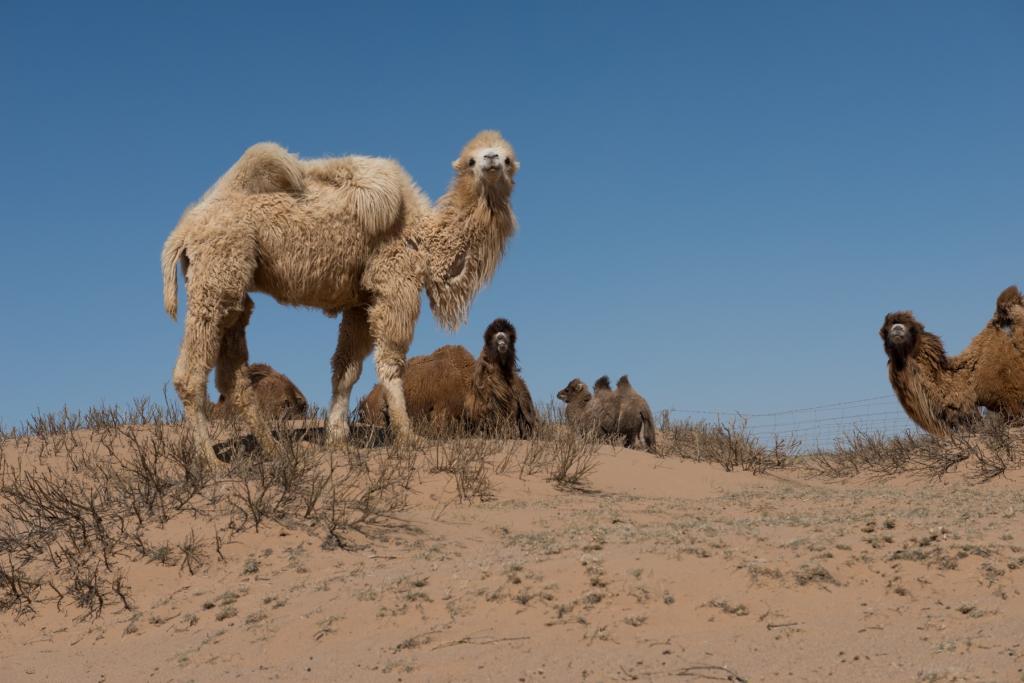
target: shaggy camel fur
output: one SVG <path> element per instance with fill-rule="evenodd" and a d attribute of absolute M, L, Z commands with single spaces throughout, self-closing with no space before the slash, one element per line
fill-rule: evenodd
<path fill-rule="evenodd" d="M 299 418 L 307 414 L 308 404 L 303 394 L 290 379 L 267 364 L 252 364 L 246 368 L 260 414 L 269 419 L 288 419 Z M 216 419 L 230 417 L 235 411 L 233 406 L 223 394 L 217 403 L 212 406 L 211 416 Z"/>
<path fill-rule="evenodd" d="M 897 397 L 910 418 L 925 431 L 939 436 L 970 425 L 980 417 L 968 367 L 957 358 L 948 358 L 940 338 L 926 330 L 908 310 L 887 314 L 880 332 L 888 359 L 889 378 Z"/>
<path fill-rule="evenodd" d="M 1017 287 L 1013 286 L 1003 291 L 998 298 L 995 312 L 991 321 L 972 341 L 968 347 L 960 356 L 970 368 L 978 405 L 1000 413 L 1009 418 L 1018 418 L 1024 416 L 1024 299 Z"/>
<path fill-rule="evenodd" d="M 488 433 L 501 433 L 513 426 L 521 438 L 529 438 L 536 428 L 537 416 L 529 390 L 519 371 L 516 349 L 516 330 L 508 320 L 499 317 L 489 325 L 484 334 L 484 346 L 475 363 L 470 390 L 466 396 L 466 419 L 471 429 Z"/>
<path fill-rule="evenodd" d="M 349 395 L 366 357 L 375 346 L 377 367 L 393 423 L 402 437 L 412 437 L 402 391 L 402 373 L 420 307 L 420 291 L 425 287 L 434 316 L 446 327 L 456 329 L 464 320 L 473 297 L 492 277 L 516 225 L 509 201 L 518 165 L 511 146 L 495 131 L 485 131 L 472 138 L 453 165 L 456 177 L 434 207 L 398 163 L 387 159 L 357 156 L 302 161 L 271 142 L 255 145 L 185 214 L 165 243 L 162 256 L 165 309 L 174 318 L 177 310 L 176 264 L 182 262 L 189 305 L 181 350 L 173 380 L 200 449 L 214 462 L 205 413 L 207 375 L 215 366 L 218 389 L 249 418 L 258 440 L 267 447 L 272 435 L 258 421 L 252 387 L 243 369 L 247 360 L 244 314 L 252 305 L 248 292 L 265 292 L 281 303 L 320 308 L 330 315 L 342 313 L 337 347 L 332 360 L 332 398 L 327 427 L 332 438 L 347 440 Z"/>
<path fill-rule="evenodd" d="M 907 311 L 888 314 L 880 332 L 889 360 L 889 377 L 898 398 L 912 420 L 928 432 L 941 435 L 971 424 L 979 418 L 979 406 L 1013 418 L 1024 416 L 1024 299 L 1015 286 L 1000 294 L 993 318 L 959 356 L 947 357 L 939 337 L 930 333 Z"/>
<path fill-rule="evenodd" d="M 1017 336 L 1013 333 L 1024 330 L 1024 297 L 1017 286 L 1010 286 L 1003 291 L 997 299 L 996 309 L 991 323 L 1012 338 Z"/>
<path fill-rule="evenodd" d="M 460 423 L 471 431 L 491 434 L 504 432 L 512 426 L 521 438 L 530 437 L 536 426 L 536 412 L 528 389 L 518 371 L 515 348 L 516 336 L 515 328 L 506 319 L 497 319 L 490 324 L 484 334 L 484 347 L 476 360 L 462 346 L 444 346 L 429 355 L 409 359 L 404 381 L 404 389 L 407 409 L 411 420 L 427 422 L 438 428 Z M 384 426 L 389 422 L 381 386 L 377 384 L 361 402 L 357 412 L 359 421 L 376 426 Z"/>
<path fill-rule="evenodd" d="M 465 411 L 465 398 L 471 381 L 475 359 L 468 350 L 459 345 L 445 345 L 426 356 L 419 356 L 408 359 L 403 379 L 403 390 L 409 418 L 418 423 L 425 422 L 439 428 L 460 421 Z M 389 423 L 388 409 L 382 385 L 378 384 L 360 401 L 357 411 L 357 421 L 377 427 L 386 427 Z"/>
<path fill-rule="evenodd" d="M 656 453 L 656 430 L 652 413 L 648 404 L 644 398 L 634 390 L 629 381 L 628 376 L 624 375 L 617 382 L 615 394 L 615 401 L 618 408 L 617 421 L 617 431 L 625 437 L 625 446 L 631 448 L 637 445 L 651 453 Z"/>

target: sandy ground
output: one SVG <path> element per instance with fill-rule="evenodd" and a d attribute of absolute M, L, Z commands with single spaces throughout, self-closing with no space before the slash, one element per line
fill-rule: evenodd
<path fill-rule="evenodd" d="M 658 681 L 663 680 L 1024 681 L 1024 606 L 1020 592 L 1024 565 L 1024 496 L 1019 479 L 972 486 L 953 475 L 939 482 L 897 478 L 832 482 L 792 475 L 760 476 L 603 446 L 589 493 L 559 491 L 541 477 L 494 476 L 495 499 L 471 504 L 453 502 L 453 484 L 445 474 L 418 476 L 411 507 L 390 526 L 375 529 L 356 549 L 328 549 L 309 527 L 270 525 L 237 533 L 195 573 L 143 559 L 127 565 L 135 610 L 110 607 L 95 621 L 82 621 L 46 602 L 32 618 L 0 614 L 0 681 L 205 681 L 230 679 L 308 681 Z M 178 517 L 161 530 L 171 540 L 194 536 L 210 544 L 213 533 L 201 519 Z"/>

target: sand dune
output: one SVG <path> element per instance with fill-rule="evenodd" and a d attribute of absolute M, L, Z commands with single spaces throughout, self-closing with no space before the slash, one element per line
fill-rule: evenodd
<path fill-rule="evenodd" d="M 0 680 L 11 681 L 385 680 L 390 681 L 846 680 L 883 681 L 1020 680 L 1024 659 L 1021 596 L 1024 496 L 1017 479 L 972 486 L 954 475 L 938 482 L 901 477 L 823 481 L 787 469 L 782 476 L 727 472 L 713 465 L 602 446 L 588 492 L 558 490 L 542 475 L 491 474 L 492 495 L 488 501 L 458 502 L 452 475 L 416 470 L 408 507 L 386 522 L 346 536 L 346 549 L 325 541 L 321 528 L 296 518 L 244 528 L 227 518 L 176 513 L 164 526 L 147 526 L 151 547 L 164 539 L 172 550 L 165 559 L 122 557 L 132 609 L 109 603 L 97 619 L 85 619 L 67 599 L 61 607 L 41 589 L 35 613 L 18 617 L 10 610 L 0 615 Z M 192 533 L 204 550 L 193 575 L 174 548 Z"/>

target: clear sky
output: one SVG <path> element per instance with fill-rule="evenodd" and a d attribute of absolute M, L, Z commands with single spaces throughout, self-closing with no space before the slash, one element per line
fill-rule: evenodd
<path fill-rule="evenodd" d="M 252 143 L 271 139 L 304 156 L 372 154 L 398 158 L 433 199 L 443 193 L 460 146 L 480 128 L 499 128 L 515 146 L 522 165 L 512 203 L 521 225 L 492 284 L 479 295 L 464 329 L 449 336 L 424 311 L 411 353 L 427 353 L 443 343 L 462 343 L 477 353 L 484 326 L 500 315 L 517 325 L 522 369 L 536 400 L 548 400 L 571 378 L 627 373 L 654 408 L 731 409 L 765 412 L 890 393 L 878 330 L 886 311 L 909 308 L 956 353 L 982 328 L 1004 286 L 1024 283 L 1024 10 L 1022 2 L 927 2 L 338 3 L 3 3 L 0 10 L 0 417 L 9 425 L 43 411 L 160 395 L 170 378 L 182 330 L 162 310 L 159 252 L 181 213 Z M 311 400 L 327 403 L 337 322 L 314 310 L 286 308 L 259 294 L 248 340 L 253 361 L 267 361 L 293 378 Z M 374 381 L 369 359 L 357 397 Z"/>

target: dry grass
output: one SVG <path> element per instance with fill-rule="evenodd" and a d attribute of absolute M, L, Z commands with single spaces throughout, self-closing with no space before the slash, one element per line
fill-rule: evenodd
<path fill-rule="evenodd" d="M 770 447 L 748 431 L 747 421 L 741 417 L 725 422 L 688 421 L 670 423 L 667 413 L 663 413 L 660 440 L 660 452 L 666 456 L 675 456 L 703 462 L 713 462 L 719 464 L 727 471 L 740 470 L 762 475 L 770 470 L 784 468 L 791 465 L 800 448 L 800 441 L 775 436 Z"/>
<path fill-rule="evenodd" d="M 419 450 L 393 444 L 374 451 L 359 448 L 327 449 L 309 443 L 279 424 L 271 425 L 279 438 L 272 453 L 249 453 L 244 437 L 228 443 L 233 463 L 223 471 L 215 471 L 197 453 L 176 409 L 139 401 L 129 409 L 97 408 L 82 414 L 68 412 L 36 416 L 21 429 L 4 431 L 0 443 L 0 608 L 30 614 L 39 598 L 55 600 L 60 608 L 75 605 L 81 618 L 97 617 L 111 603 L 130 608 L 130 593 L 121 568 L 124 561 L 144 558 L 194 572 L 209 561 L 211 541 L 191 533 L 176 544 L 152 541 L 161 526 L 181 515 L 210 530 L 218 557 L 225 536 L 250 527 L 258 530 L 268 523 L 286 525 L 299 521 L 318 529 L 331 542 L 344 547 L 347 532 L 385 521 L 404 508 Z M 217 424 L 218 437 L 243 433 L 239 424 Z"/>
<path fill-rule="evenodd" d="M 420 425 L 427 438 L 417 445 L 396 442 L 379 433 L 356 430 L 353 445 L 326 447 L 309 439 L 316 431 L 267 420 L 276 441 L 272 452 L 259 452 L 245 424 L 237 418 L 212 423 L 212 433 L 221 457 L 231 460 L 227 468 L 213 468 L 197 453 L 179 408 L 138 400 L 129 409 L 101 406 L 82 413 L 68 412 L 35 416 L 19 428 L 0 427 L 0 609 L 30 615 L 39 600 L 54 600 L 61 609 L 76 606 L 78 618 L 94 618 L 112 604 L 131 608 L 131 596 L 122 567 L 134 560 L 157 562 L 195 574 L 214 557 L 222 557 L 224 539 L 245 529 L 262 530 L 268 525 L 308 527 L 323 535 L 325 548 L 352 548 L 351 534 L 391 521 L 405 506 L 416 471 L 449 474 L 454 482 L 454 501 L 463 504 L 493 498 L 492 476 L 512 471 L 543 474 L 558 488 L 584 490 L 596 465 L 597 440 L 577 435 L 550 420 L 550 409 L 531 440 L 511 442 L 513 429 L 497 429 L 485 436 L 450 427 Z M 184 539 L 166 540 L 158 531 L 179 516 L 190 520 L 192 528 Z"/>
<path fill-rule="evenodd" d="M 890 476 L 907 473 L 937 478 L 962 467 L 974 481 L 983 482 L 1024 467 L 1024 423 L 1007 421 L 997 414 L 991 413 L 973 429 L 940 438 L 921 432 L 908 432 L 896 435 L 881 434 L 854 429 L 837 438 L 831 449 L 803 452 L 799 440 L 776 436 L 769 445 L 750 433 L 743 417 L 726 422 L 670 422 L 666 412 L 662 417 L 660 440 L 663 455 L 717 463 L 727 471 L 740 470 L 760 474 L 773 470 L 799 466 L 816 475 L 833 478 L 859 475 Z"/>
<path fill-rule="evenodd" d="M 962 467 L 974 481 L 983 482 L 1024 467 L 1024 430 L 1020 424 L 1007 421 L 997 414 L 989 414 L 973 430 L 955 433 L 946 437 L 910 432 L 894 436 L 858 431 L 851 432 L 836 440 L 833 450 L 813 453 L 800 459 L 801 463 L 814 473 L 825 477 L 846 477 L 861 474 L 887 476 L 908 473 L 937 478 Z"/>

